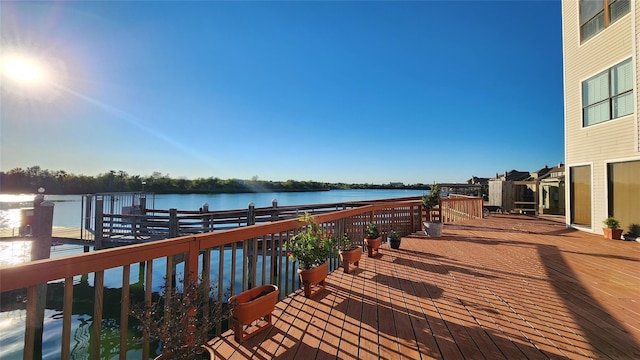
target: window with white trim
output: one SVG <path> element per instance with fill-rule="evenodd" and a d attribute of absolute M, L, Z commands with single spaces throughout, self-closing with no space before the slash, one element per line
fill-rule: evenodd
<path fill-rule="evenodd" d="M 580 0 L 580 27 L 581 43 L 595 35 L 614 22 L 630 12 L 630 0 Z"/>
<path fill-rule="evenodd" d="M 634 113 L 633 85 L 633 71 L 631 59 L 628 59 L 582 82 L 583 125 L 585 127 Z"/>

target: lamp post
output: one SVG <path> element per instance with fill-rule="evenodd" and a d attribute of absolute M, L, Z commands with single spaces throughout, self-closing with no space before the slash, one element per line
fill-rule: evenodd
<path fill-rule="evenodd" d="M 146 191 L 144 189 L 144 188 L 146 184 L 146 181 L 144 180 L 141 181 L 142 188 L 142 192 Z"/>

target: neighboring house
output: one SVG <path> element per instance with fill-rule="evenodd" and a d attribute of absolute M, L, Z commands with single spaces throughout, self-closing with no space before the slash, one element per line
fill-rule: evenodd
<path fill-rule="evenodd" d="M 545 165 L 544 168 L 541 169 L 532 173 L 530 177 L 530 180 L 534 180 L 539 179 L 545 176 L 545 175 L 552 169 L 547 166 L 549 165 Z"/>
<path fill-rule="evenodd" d="M 527 181 L 532 175 L 528 172 L 512 170 L 500 175 L 496 173 L 496 177 L 488 182 L 489 187 L 488 206 L 497 207 L 503 212 L 535 213 L 537 208 L 536 194 L 536 181 Z"/>
<path fill-rule="evenodd" d="M 631 224 L 640 224 L 640 135 L 638 115 L 640 70 L 638 66 L 640 25 L 640 4 L 630 0 L 563 0 L 562 5 L 562 21 L 564 81 L 565 137 L 565 156 L 567 181 L 566 192 L 567 205 L 566 222 L 569 226 L 596 233 L 601 233 L 602 221 L 610 215 L 618 219 L 626 232 Z"/>
<path fill-rule="evenodd" d="M 471 176 L 473 177 L 465 182 L 468 184 L 478 184 L 483 186 L 488 185 L 489 178 L 484 178 L 473 176 Z"/>
<path fill-rule="evenodd" d="M 496 174 L 494 179 L 489 180 L 489 206 L 497 207 L 504 212 L 511 212 L 533 214 L 542 214 L 565 215 L 565 194 L 564 165 L 560 163 L 557 167 L 550 168 L 546 165 L 539 170 L 532 173 L 512 170 L 501 175 Z"/>
<path fill-rule="evenodd" d="M 525 180 L 530 177 L 530 173 L 529 172 L 525 172 L 514 170 L 512 170 L 500 175 L 496 173 L 496 175 L 494 179 L 491 180 L 510 181 L 520 181 Z"/>
<path fill-rule="evenodd" d="M 540 214 L 566 215 L 565 206 L 566 206 L 565 195 L 565 171 L 564 164 L 560 164 L 553 168 L 544 168 L 548 170 L 543 175 L 538 177 L 539 198 L 538 205 L 539 205 L 538 212 Z"/>

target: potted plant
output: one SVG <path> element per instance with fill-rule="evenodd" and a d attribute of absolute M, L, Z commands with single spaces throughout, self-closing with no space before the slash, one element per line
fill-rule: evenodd
<path fill-rule="evenodd" d="M 176 286 L 172 286 L 172 278 L 165 278 L 165 282 L 161 289 L 162 295 L 157 295 L 157 300 L 150 303 L 141 303 L 132 305 L 130 315 L 139 321 L 141 329 L 153 340 L 159 341 L 162 345 L 162 352 L 155 360 L 166 359 L 214 359 L 214 352 L 205 344 L 213 337 L 212 331 L 226 316 L 226 311 L 221 302 L 212 298 L 212 294 L 217 293 L 215 284 L 210 285 L 198 280 L 181 280 Z"/>
<path fill-rule="evenodd" d="M 228 302 L 233 323 L 234 336 L 237 342 L 240 343 L 272 325 L 271 316 L 276 304 L 279 293 L 279 288 L 271 284 L 267 284 L 250 289 L 233 296 L 229 298 Z M 260 319 L 264 322 L 253 323 Z"/>
<path fill-rule="evenodd" d="M 620 226 L 619 221 L 612 217 L 609 217 L 602 222 L 605 224 L 606 228 L 603 228 L 604 237 L 608 239 L 612 239 L 619 240 L 622 234 L 622 229 L 620 229 Z"/>
<path fill-rule="evenodd" d="M 299 220 L 306 223 L 307 227 L 301 232 L 297 234 L 286 244 L 287 254 L 292 261 L 298 261 L 298 272 L 304 287 L 304 292 L 306 297 L 310 297 L 323 288 L 325 279 L 328 274 L 328 270 L 327 258 L 335 254 L 335 240 L 330 236 L 317 224 L 312 216 L 307 213 L 299 216 Z M 317 284 L 321 288 L 313 290 Z"/>
<path fill-rule="evenodd" d="M 362 246 L 355 246 L 352 242 L 350 236 L 345 232 L 341 238 L 341 242 L 339 248 L 339 253 L 343 268 L 345 273 L 349 274 L 351 270 L 351 264 L 355 265 L 355 267 L 359 267 L 359 261 L 361 258 L 362 250 Z"/>
<path fill-rule="evenodd" d="M 391 248 L 395 249 L 399 249 L 401 241 L 400 237 L 394 230 L 390 230 L 390 231 L 387 238 L 389 242 Z"/>
<path fill-rule="evenodd" d="M 430 192 L 422 197 L 422 204 L 427 214 L 426 219 L 427 220 L 423 222 L 425 234 L 431 237 L 440 237 L 442 230 L 442 224 L 439 218 L 438 220 L 432 220 L 432 210 L 436 208 L 439 204 L 441 193 L 441 189 L 439 184 L 433 184 L 431 188 Z"/>
<path fill-rule="evenodd" d="M 367 248 L 368 257 L 373 257 L 373 251 L 378 252 L 381 244 L 382 238 L 376 225 L 373 221 L 369 223 L 367 228 L 365 232 L 365 241 Z"/>
<path fill-rule="evenodd" d="M 624 234 L 623 238 L 626 240 L 631 241 L 636 241 L 640 240 L 640 225 L 638 224 L 630 224 L 629 227 L 629 232 L 625 234 Z"/>

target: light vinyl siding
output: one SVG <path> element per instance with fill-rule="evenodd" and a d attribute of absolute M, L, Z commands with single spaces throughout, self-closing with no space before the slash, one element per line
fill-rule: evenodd
<path fill-rule="evenodd" d="M 633 114 L 586 127 L 582 127 L 582 82 L 595 75 L 633 56 L 635 62 L 634 35 L 632 21 L 636 21 L 635 13 L 639 10 L 632 7 L 631 12 L 588 40 L 580 44 L 579 1 L 573 0 L 564 0 L 562 4 L 563 31 L 565 109 L 565 160 L 567 167 L 588 163 L 592 163 L 592 209 L 593 213 L 592 222 L 594 232 L 601 232 L 601 221 L 607 217 L 607 180 L 606 163 L 611 159 L 638 156 L 638 142 L 640 137 L 638 130 L 637 104 Z M 635 95 L 640 101 L 638 71 L 636 70 L 636 86 L 634 90 Z M 571 218 L 567 213 L 567 223 Z M 567 187 L 567 200 L 570 198 Z M 637 70 L 637 64 L 633 67 Z"/>
<path fill-rule="evenodd" d="M 633 25 L 632 23 L 635 34 L 633 46 L 634 45 L 635 50 L 635 59 L 634 59 L 636 66 L 636 89 L 640 89 L 640 61 L 637 60 L 640 58 L 640 7 L 635 1 L 631 1 L 631 11 L 636 17 L 632 19 Z M 636 123 L 636 127 L 635 131 L 636 135 L 636 143 L 635 150 L 640 154 L 640 117 L 637 111 L 635 115 Z M 640 91 L 636 91 L 636 100 L 635 107 L 636 105 L 636 110 L 640 109 Z"/>

